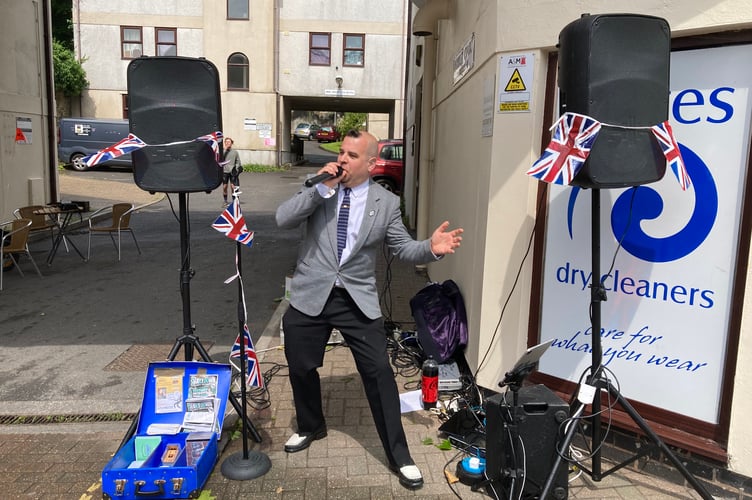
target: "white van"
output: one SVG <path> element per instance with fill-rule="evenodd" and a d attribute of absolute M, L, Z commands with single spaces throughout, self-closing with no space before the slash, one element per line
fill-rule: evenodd
<path fill-rule="evenodd" d="M 58 124 L 58 159 L 68 167 L 78 171 L 87 170 L 86 166 L 81 160 L 85 157 L 114 144 L 129 135 L 129 120 L 118 120 L 83 118 L 61 118 Z M 132 167 L 130 153 L 101 164 L 102 166 L 115 165 Z"/>

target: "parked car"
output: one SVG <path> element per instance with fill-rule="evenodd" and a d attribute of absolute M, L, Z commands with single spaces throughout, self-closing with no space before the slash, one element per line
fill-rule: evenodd
<path fill-rule="evenodd" d="M 61 118 L 58 124 L 58 159 L 67 167 L 79 171 L 88 169 L 81 159 L 118 142 L 129 135 L 129 120 L 115 120 L 84 118 Z M 109 161 L 99 164 L 105 166 L 111 165 L 124 166 L 132 166 L 130 153 Z"/>
<path fill-rule="evenodd" d="M 403 188 L 404 176 L 404 156 L 403 152 L 404 148 L 402 139 L 386 139 L 378 142 L 378 148 L 377 159 L 374 167 L 370 174 L 374 180 L 388 190 L 400 194 Z"/>
<path fill-rule="evenodd" d="M 296 127 L 293 134 L 296 137 L 303 139 L 314 140 L 316 136 L 316 132 L 321 128 L 315 124 L 303 123 L 299 123 Z"/>
<path fill-rule="evenodd" d="M 338 131 L 332 127 L 325 126 L 319 129 L 316 133 L 316 140 L 321 143 L 322 142 L 334 142 L 339 141 L 341 137 Z"/>

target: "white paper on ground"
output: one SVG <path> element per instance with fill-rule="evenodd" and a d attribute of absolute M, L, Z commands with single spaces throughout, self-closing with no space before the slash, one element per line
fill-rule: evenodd
<path fill-rule="evenodd" d="M 400 407 L 401 413 L 407 413 L 412 411 L 421 410 L 423 409 L 422 403 L 422 399 L 421 390 L 410 391 L 412 392 L 400 393 Z"/>

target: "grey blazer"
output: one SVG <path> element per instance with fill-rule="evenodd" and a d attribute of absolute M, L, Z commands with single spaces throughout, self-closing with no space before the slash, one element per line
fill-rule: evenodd
<path fill-rule="evenodd" d="M 408 262 L 425 263 L 436 259 L 430 248 L 430 240 L 415 241 L 403 225 L 399 197 L 369 180 L 369 188 L 361 227 L 356 241 L 347 260 L 340 266 L 337 260 L 337 195 L 325 199 L 320 196 L 316 187 L 304 188 L 278 207 L 275 220 L 280 228 L 291 229 L 306 221 L 305 234 L 301 243 L 297 264 L 291 283 L 291 306 L 310 316 L 316 316 L 321 313 L 337 278 L 348 292 L 362 312 L 372 320 L 381 316 L 375 273 L 375 263 L 384 241 L 395 256 Z"/>

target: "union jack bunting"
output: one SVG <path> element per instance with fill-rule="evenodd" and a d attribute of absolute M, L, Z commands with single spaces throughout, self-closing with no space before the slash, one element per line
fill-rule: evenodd
<path fill-rule="evenodd" d="M 195 140 L 206 142 L 210 146 L 214 153 L 216 161 L 219 163 L 220 157 L 219 145 L 222 139 L 223 135 L 221 131 L 215 131 L 215 132 L 199 137 Z"/>
<path fill-rule="evenodd" d="M 257 355 L 254 349 L 252 339 L 247 325 L 245 323 L 243 329 L 243 334 L 246 359 L 246 365 L 247 383 L 252 386 L 257 387 L 264 387 L 264 382 L 261 373 Z M 232 347 L 230 355 L 230 362 L 235 358 L 239 358 L 241 352 L 240 335 L 238 335 Z"/>
<path fill-rule="evenodd" d="M 663 122 L 650 128 L 662 149 L 668 164 L 674 173 L 679 183 L 682 190 L 686 190 L 691 185 L 691 181 L 682 158 L 679 147 L 673 134 L 673 130 L 668 121 Z"/>
<path fill-rule="evenodd" d="M 212 225 L 213 228 L 225 234 L 226 236 L 250 247 L 253 242 L 254 232 L 248 230 L 243 216 L 240 207 L 239 201 L 237 196 L 233 194 L 233 201 L 229 204 Z"/>
<path fill-rule="evenodd" d="M 117 158 L 123 155 L 142 148 L 146 146 L 146 145 L 143 141 L 133 134 L 129 134 L 126 138 L 91 155 L 85 157 L 81 160 L 86 164 L 87 167 L 91 167 L 103 162 Z"/>
<path fill-rule="evenodd" d="M 590 153 L 591 148 L 601 128 L 601 123 L 590 117 L 575 113 L 567 113 L 561 116 L 552 128 L 553 130 L 552 139 L 541 156 L 526 173 L 542 181 L 555 184 L 568 185 L 579 171 Z"/>
<path fill-rule="evenodd" d="M 113 159 L 150 145 L 146 143 L 133 134 L 129 134 L 128 137 L 91 155 L 83 158 L 84 162 L 89 168 L 103 162 Z M 201 141 L 207 143 L 214 152 L 216 161 L 219 163 L 219 144 L 222 139 L 223 135 L 221 131 L 217 131 L 188 141 L 178 141 L 166 144 L 160 144 L 155 146 L 162 146 Z"/>

